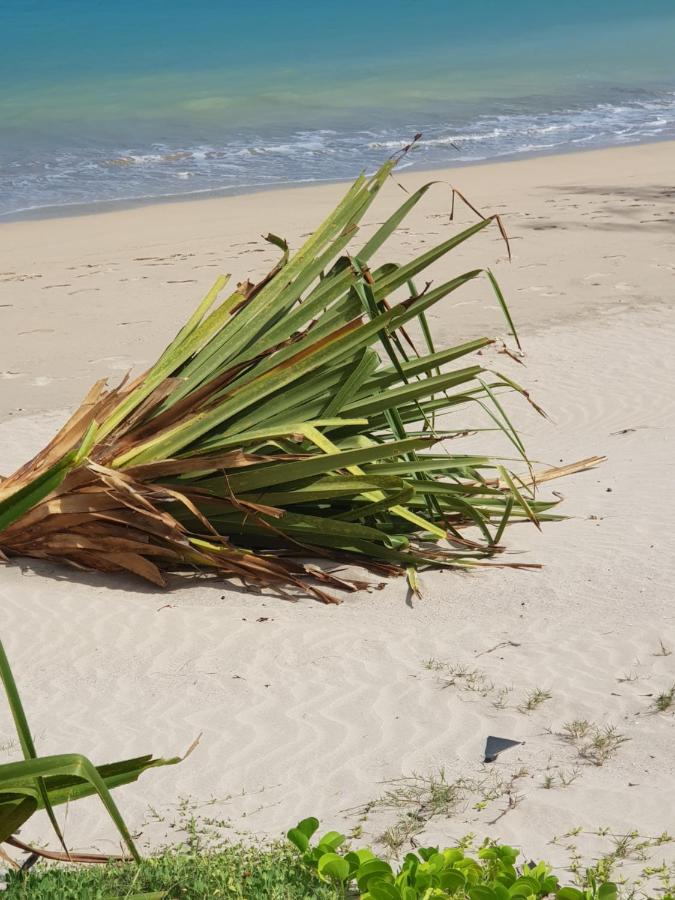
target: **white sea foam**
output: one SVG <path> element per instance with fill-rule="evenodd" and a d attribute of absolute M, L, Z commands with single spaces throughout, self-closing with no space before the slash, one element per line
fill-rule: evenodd
<path fill-rule="evenodd" d="M 12 154 L 11 149 L 0 148 L 0 215 L 33 208 L 106 201 L 142 199 L 225 190 L 243 191 L 277 184 L 346 179 L 362 168 L 372 171 L 383 158 L 403 147 L 418 130 L 425 136 L 404 165 L 440 166 L 584 147 L 631 143 L 675 136 L 675 91 L 665 91 L 581 107 L 565 106 L 527 111 L 525 101 L 518 106 L 446 121 L 410 122 L 387 128 L 301 129 L 264 134 L 227 132 L 218 140 L 157 143 L 145 146 L 40 147 Z"/>

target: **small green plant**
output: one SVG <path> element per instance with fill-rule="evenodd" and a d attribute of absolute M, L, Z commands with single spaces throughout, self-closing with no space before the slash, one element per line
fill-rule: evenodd
<path fill-rule="evenodd" d="M 558 774 L 559 781 L 562 787 L 567 787 L 569 786 L 580 777 L 581 773 L 579 769 L 575 768 L 569 771 L 561 770 Z"/>
<path fill-rule="evenodd" d="M 462 692 L 471 693 L 483 698 L 489 698 L 493 707 L 497 709 L 506 709 L 509 704 L 509 699 L 514 689 L 513 686 L 495 684 L 482 669 L 459 663 L 448 662 L 432 657 L 423 662 L 424 669 L 437 673 L 439 685 L 443 688 L 453 688 Z M 524 714 L 531 713 L 553 697 L 552 691 L 540 688 L 535 688 L 528 691 L 524 699 L 516 708 Z M 504 642 L 504 644 L 519 645 L 512 642 Z"/>
<path fill-rule="evenodd" d="M 361 900 L 441 900 L 452 897 L 458 900 L 513 900 L 520 897 L 535 900 L 553 895 L 560 900 L 616 900 L 617 887 L 610 882 L 601 883 L 593 877 L 583 890 L 561 886 L 549 866 L 543 862 L 516 867 L 519 850 L 487 841 L 473 856 L 465 847 L 444 848 L 427 847 L 408 853 L 397 867 L 378 857 L 370 849 L 350 850 L 341 855 L 338 851 L 345 843 L 345 837 L 337 832 L 327 832 L 313 847 L 311 842 L 320 825 L 317 819 L 309 817 L 288 832 L 288 838 L 300 852 L 302 861 L 324 881 L 339 886 L 345 893 L 355 887 Z"/>
<path fill-rule="evenodd" d="M 498 709 L 503 709 L 507 708 L 509 696 L 512 690 L 510 687 L 503 687 L 498 689 L 495 696 L 492 701 L 493 706 Z"/>
<path fill-rule="evenodd" d="M 529 692 L 526 698 L 518 708 L 522 713 L 528 713 L 535 710 L 546 701 L 552 699 L 553 694 L 549 691 L 537 688 Z"/>
<path fill-rule="evenodd" d="M 581 771 L 575 768 L 568 771 L 561 769 L 557 771 L 553 771 L 549 769 L 545 772 L 542 781 L 542 787 L 545 789 L 551 789 L 557 786 L 564 787 L 568 787 L 580 777 Z"/>
<path fill-rule="evenodd" d="M 563 734 L 569 741 L 577 742 L 586 736 L 592 727 L 591 723 L 586 720 L 573 720 L 563 725 Z"/>
<path fill-rule="evenodd" d="M 544 773 L 542 781 L 542 788 L 549 790 L 555 787 L 556 781 L 556 775 L 548 771 Z"/>
<path fill-rule="evenodd" d="M 575 720 L 564 724 L 563 728 L 562 737 L 575 746 L 580 757 L 592 763 L 597 766 L 601 766 L 616 753 L 619 747 L 629 739 L 619 733 L 615 726 L 610 725 L 600 726 L 585 720 Z"/>
<path fill-rule="evenodd" d="M 442 671 L 445 667 L 446 664 L 434 657 L 429 657 L 423 664 L 425 669 L 431 671 Z"/>
<path fill-rule="evenodd" d="M 653 702 L 654 710 L 658 712 L 666 712 L 672 707 L 675 702 L 675 683 L 670 688 L 657 695 Z"/>
<path fill-rule="evenodd" d="M 665 900 L 673 900 L 673 889 L 675 885 L 675 863 L 668 864 L 660 854 L 662 846 L 672 844 L 675 838 L 666 832 L 653 836 L 644 835 L 637 830 L 617 833 L 607 827 L 588 829 L 578 826 L 561 836 L 554 836 L 550 843 L 563 847 L 570 854 L 569 869 L 581 889 L 607 881 L 618 882 L 621 896 L 629 900 L 639 897 L 649 900 L 657 895 Z M 583 862 L 576 843 L 578 838 L 592 838 L 594 842 L 600 842 L 601 852 L 591 866 Z M 622 873 L 621 866 L 630 861 L 632 869 L 629 879 Z M 635 863 L 646 863 L 638 873 Z"/>
<path fill-rule="evenodd" d="M 377 803 L 383 808 L 402 809 L 412 813 L 419 819 L 425 821 L 439 815 L 450 815 L 463 798 L 469 783 L 464 779 L 449 781 L 444 768 L 438 770 L 428 775 L 413 774 L 390 782 L 388 789 Z"/>
<path fill-rule="evenodd" d="M 443 688 L 455 687 L 460 690 L 477 694 L 486 698 L 496 687 L 482 670 L 464 665 L 445 662 L 433 658 L 425 661 L 424 666 L 427 670 L 439 673 L 439 682 Z"/>
<path fill-rule="evenodd" d="M 595 765 L 600 766 L 615 754 L 621 744 L 628 740 L 625 736 L 621 735 L 617 730 L 615 726 L 605 726 L 594 730 L 589 742 L 580 748 L 580 755 L 584 758 L 589 760 Z"/>
<path fill-rule="evenodd" d="M 399 855 L 401 850 L 407 845 L 411 844 L 416 836 L 423 830 L 425 823 L 423 819 L 412 813 L 409 813 L 384 830 L 377 838 L 377 843 L 383 846 L 388 855 L 394 857 Z"/>

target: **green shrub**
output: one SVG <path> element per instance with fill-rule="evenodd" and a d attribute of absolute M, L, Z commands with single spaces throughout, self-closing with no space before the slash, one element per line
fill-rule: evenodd
<path fill-rule="evenodd" d="M 600 878 L 598 867 L 578 875 L 578 886 L 564 886 L 546 863 L 518 865 L 519 850 L 488 842 L 475 852 L 463 846 L 443 849 L 428 847 L 409 854 L 395 867 L 368 849 L 344 850 L 345 836 L 332 830 L 312 844 L 319 825 L 317 819 L 305 819 L 287 834 L 291 843 L 251 846 L 240 844 L 221 845 L 209 851 L 198 845 L 183 844 L 139 863 L 111 863 L 99 866 L 40 865 L 29 872 L 8 872 L 5 896 L 6 900 L 187 900 L 351 900 L 503 900 L 538 900 L 547 896 L 559 900 L 617 900 L 617 885 Z M 629 898 L 637 896 L 637 885 L 622 886 L 620 895 Z M 664 883 L 658 900 L 675 900 Z"/>
<path fill-rule="evenodd" d="M 328 832 L 312 847 L 311 840 L 320 825 L 316 818 L 307 818 L 289 831 L 288 838 L 300 852 L 302 861 L 325 882 L 340 885 L 345 891 L 356 887 L 361 900 L 440 900 L 452 897 L 458 900 L 510 900 L 514 898 L 540 898 L 554 896 L 560 900 L 616 900 L 618 887 L 610 882 L 599 883 L 591 876 L 585 889 L 562 887 L 549 866 L 543 862 L 517 867 L 518 850 L 508 846 L 487 843 L 473 857 L 457 847 L 440 850 L 436 847 L 419 848 L 415 853 L 408 853 L 397 870 L 368 849 L 337 853 L 347 838 L 335 831 Z"/>
<path fill-rule="evenodd" d="M 138 866 L 130 863 L 83 867 L 51 866 L 24 874 L 10 871 L 7 880 L 7 889 L 2 896 L 8 900 L 109 900 L 120 898 L 127 900 L 148 894 L 153 898 L 168 900 L 245 900 L 335 900 L 343 896 L 342 888 L 319 879 L 288 846 L 276 845 L 263 849 L 233 845 L 211 853 L 192 853 L 183 851 L 168 851 L 157 857 L 145 859 Z"/>

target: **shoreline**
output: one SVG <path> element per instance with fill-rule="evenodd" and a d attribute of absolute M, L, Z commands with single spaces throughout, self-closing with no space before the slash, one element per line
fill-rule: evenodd
<path fill-rule="evenodd" d="M 127 211 L 170 204 L 180 204 L 206 200 L 220 200 L 237 197 L 244 197 L 255 194 L 326 186 L 350 184 L 351 179 L 326 179 L 287 181 L 269 184 L 200 189 L 173 194 L 124 198 L 32 207 L 0 214 L 0 226 L 17 222 L 51 220 L 98 215 L 113 212 Z M 608 143 L 586 147 L 570 146 L 566 149 L 559 148 L 509 153 L 477 160 L 459 161 L 440 168 L 433 164 L 411 164 L 397 170 L 398 175 L 431 172 L 446 172 L 519 162 L 525 163 L 531 160 L 582 155 L 600 152 L 629 150 L 651 145 L 672 144 L 675 153 L 675 141 L 670 135 L 666 137 L 624 144 Z"/>
<path fill-rule="evenodd" d="M 112 383 L 129 370 L 139 371 L 151 363 L 219 275 L 231 272 L 233 282 L 262 277 L 276 262 L 278 252 L 260 237 L 269 232 L 284 236 L 294 248 L 323 219 L 344 192 L 344 184 L 331 182 L 218 198 L 210 197 L 74 216 L 3 223 L 0 269 L 0 418 L 68 407 L 78 402 L 95 380 L 106 375 Z M 391 258 L 403 260 L 451 231 L 475 223 L 476 214 L 459 202 L 450 224 L 450 179 L 483 214 L 499 213 L 511 239 L 512 263 L 496 228 L 488 228 L 478 240 L 456 248 L 447 262 L 435 266 L 429 276 L 441 280 L 472 268 L 494 267 L 517 326 L 523 334 L 534 334 L 555 324 L 670 302 L 672 251 L 654 249 L 672 234 L 672 165 L 675 143 L 656 143 L 442 170 L 401 170 L 385 187 L 359 233 L 365 237 L 401 203 L 402 189 L 413 190 L 431 179 L 446 182 L 430 190 L 412 214 L 406 229 L 391 237 Z M 506 334 L 505 323 L 488 285 L 482 282 L 458 295 L 448 311 L 434 319 L 441 340 Z M 635 280 L 640 258 L 653 259 Z M 75 345 L 84 351 L 65 355 L 60 348 Z"/>

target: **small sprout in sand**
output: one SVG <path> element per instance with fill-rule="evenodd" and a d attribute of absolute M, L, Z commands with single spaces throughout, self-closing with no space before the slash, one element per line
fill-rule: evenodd
<path fill-rule="evenodd" d="M 444 680 L 444 687 L 460 686 L 464 690 L 486 696 L 494 689 L 494 685 L 481 670 L 475 669 L 469 669 L 460 665 L 455 666 L 447 666 L 446 669 L 447 676 Z"/>
<path fill-rule="evenodd" d="M 377 837 L 377 842 L 380 844 L 393 856 L 398 856 L 402 848 L 413 841 L 415 836 L 421 832 L 424 824 L 423 820 L 419 819 L 414 814 L 410 814 L 389 827 Z"/>
<path fill-rule="evenodd" d="M 629 739 L 619 733 L 614 725 L 601 726 L 584 720 L 576 720 L 564 724 L 563 728 L 562 737 L 575 746 L 580 757 L 592 763 L 597 766 L 601 766 L 616 753 L 621 744 Z"/>
<path fill-rule="evenodd" d="M 559 781 L 562 787 L 567 787 L 569 786 L 580 777 L 581 773 L 579 769 L 575 768 L 568 771 L 562 769 L 558 774 Z"/>
<path fill-rule="evenodd" d="M 0 742 L 0 754 L 10 753 L 16 750 L 20 745 L 18 739 L 9 738 Z"/>
<path fill-rule="evenodd" d="M 555 773 L 547 772 L 544 773 L 542 783 L 542 787 L 547 790 L 551 789 L 555 787 L 556 781 L 556 777 Z"/>
<path fill-rule="evenodd" d="M 568 771 L 562 769 L 556 772 L 549 770 L 545 771 L 541 786 L 545 789 L 552 789 L 558 786 L 563 787 L 567 787 L 580 777 L 581 773 L 579 769 L 575 768 Z"/>
<path fill-rule="evenodd" d="M 484 697 L 488 696 L 495 688 L 493 684 L 482 670 L 469 668 L 467 665 L 444 662 L 434 658 L 430 658 L 424 662 L 424 669 L 442 674 L 439 681 L 443 688 L 456 687 L 462 690 L 479 694 Z"/>
<path fill-rule="evenodd" d="M 465 685 L 466 690 L 473 692 L 485 697 L 494 690 L 494 685 L 483 673 L 475 672 L 469 675 L 466 680 Z"/>
<path fill-rule="evenodd" d="M 653 702 L 653 707 L 656 712 L 667 712 L 675 703 L 675 683 L 670 688 L 657 696 Z"/>
<path fill-rule="evenodd" d="M 636 681 L 642 676 L 638 673 L 633 670 L 629 672 L 625 673 L 617 678 L 618 683 L 628 683 Z"/>
<path fill-rule="evenodd" d="M 637 832 L 632 832 L 628 834 L 613 836 L 614 849 L 613 854 L 616 859 L 626 859 L 635 851 L 641 852 L 643 848 L 636 846 L 639 836 Z"/>
<path fill-rule="evenodd" d="M 655 656 L 661 656 L 666 657 L 672 655 L 673 649 L 665 645 L 662 639 L 659 639 L 659 650 L 652 655 Z"/>
<path fill-rule="evenodd" d="M 458 840 L 456 845 L 458 849 L 465 853 L 473 848 L 476 842 L 476 835 L 472 832 L 468 833 Z"/>
<path fill-rule="evenodd" d="M 615 754 L 621 744 L 628 740 L 625 736 L 621 735 L 614 726 L 606 726 L 601 728 L 596 727 L 592 733 L 590 741 L 583 745 L 579 749 L 580 755 L 594 764 L 600 767 L 604 762 Z"/>
<path fill-rule="evenodd" d="M 503 687 L 498 690 L 495 697 L 492 702 L 493 706 L 498 709 L 503 709 L 507 708 L 509 696 L 513 688 Z"/>
<path fill-rule="evenodd" d="M 525 700 L 518 707 L 519 711 L 523 713 L 528 713 L 534 711 L 543 703 L 552 698 L 552 692 L 537 688 L 531 691 L 530 691 Z"/>
<path fill-rule="evenodd" d="M 569 740 L 575 742 L 585 737 L 591 728 L 591 723 L 586 720 L 573 720 L 563 725 L 563 735 Z"/>
<path fill-rule="evenodd" d="M 441 671 L 445 668 L 446 664 L 439 660 L 433 657 L 429 657 L 423 664 L 425 669 L 431 671 Z"/>
<path fill-rule="evenodd" d="M 501 785 L 501 796 L 507 800 L 506 805 L 496 817 L 489 822 L 490 825 L 494 825 L 507 814 L 518 806 L 523 801 L 524 797 L 522 794 L 518 793 L 516 789 L 518 781 L 529 776 L 528 770 L 523 767 L 512 775 L 510 779 Z M 496 793 L 491 799 L 498 799 L 500 794 Z"/>

